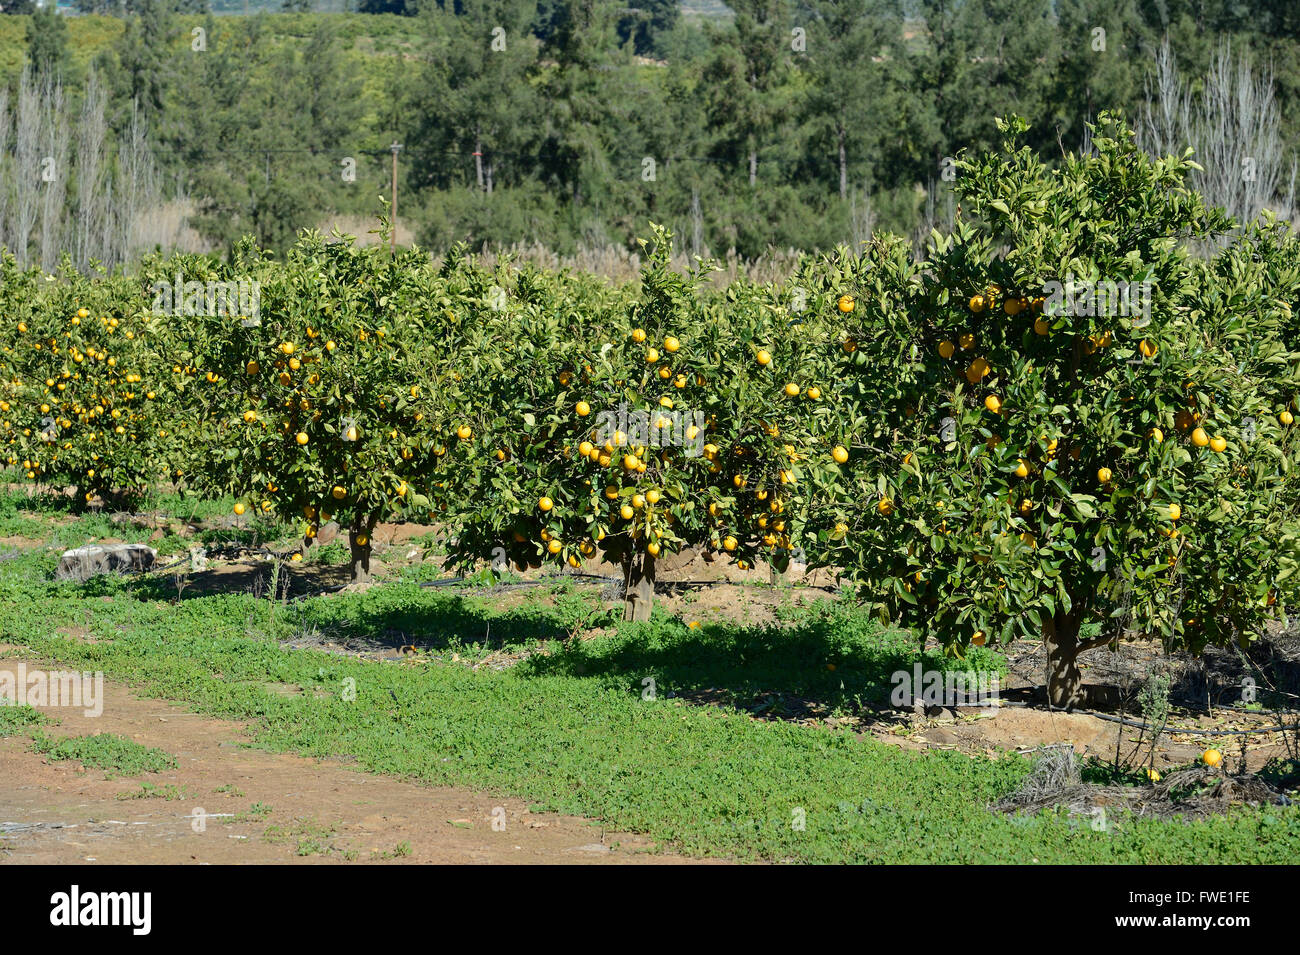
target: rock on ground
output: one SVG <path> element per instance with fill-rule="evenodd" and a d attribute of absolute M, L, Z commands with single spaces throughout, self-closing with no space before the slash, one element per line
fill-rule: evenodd
<path fill-rule="evenodd" d="M 56 579 L 84 581 L 101 574 L 113 572 L 137 572 L 149 569 L 155 562 L 157 554 L 154 549 L 142 544 L 109 544 L 105 545 L 90 545 L 66 551 L 61 557 L 56 573 Z"/>

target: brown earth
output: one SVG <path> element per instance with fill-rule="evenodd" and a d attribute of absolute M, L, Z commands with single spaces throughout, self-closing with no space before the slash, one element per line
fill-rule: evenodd
<path fill-rule="evenodd" d="M 0 863 L 55 864 L 204 864 L 376 862 L 560 864 L 675 863 L 698 861 L 658 852 L 644 837 L 607 831 L 593 821 L 550 813 L 530 813 L 525 801 L 454 787 L 430 787 L 357 771 L 339 760 L 313 760 L 249 748 L 246 726 L 207 718 L 163 701 L 137 698 L 123 685 L 106 681 L 102 716 L 88 717 L 79 708 L 47 707 L 41 711 L 59 723 L 44 730 L 52 736 L 113 733 L 172 754 L 178 768 L 124 779 L 68 761 L 52 762 L 30 751 L 27 735 L 0 737 Z M 6 658 L 0 669 L 14 671 L 19 661 Z M 505 829 L 493 830 L 494 813 Z M 29 673 L 40 661 L 27 659 Z"/>

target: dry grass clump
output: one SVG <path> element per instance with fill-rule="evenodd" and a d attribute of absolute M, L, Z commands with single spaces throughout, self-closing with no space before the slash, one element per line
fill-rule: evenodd
<path fill-rule="evenodd" d="M 1042 747 L 1033 767 L 1019 789 L 995 803 L 992 808 L 1000 812 L 1033 814 L 1045 809 L 1065 810 L 1070 817 L 1101 818 L 1101 812 L 1129 812 L 1137 818 L 1201 818 L 1239 806 L 1256 806 L 1289 803 L 1287 798 L 1257 776 L 1230 777 L 1205 766 L 1197 766 L 1169 773 L 1150 786 L 1136 786 L 1084 782 L 1072 745 Z"/>

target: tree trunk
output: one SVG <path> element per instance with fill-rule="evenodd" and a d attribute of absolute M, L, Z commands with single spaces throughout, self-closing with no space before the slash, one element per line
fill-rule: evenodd
<path fill-rule="evenodd" d="M 476 127 L 476 134 L 474 151 L 474 155 L 476 168 L 477 184 L 480 191 L 483 191 L 485 185 L 482 152 L 482 144 Z"/>
<path fill-rule="evenodd" d="M 699 196 L 698 187 L 692 187 L 691 213 L 692 235 L 692 256 L 698 256 L 702 254 L 703 246 L 702 213 Z"/>
<path fill-rule="evenodd" d="M 656 566 L 654 558 L 647 553 L 625 557 L 623 563 L 625 582 L 624 605 L 624 621 L 646 621 L 650 619 L 653 602 Z"/>
<path fill-rule="evenodd" d="M 749 154 L 749 186 L 754 187 L 757 181 L 758 159 L 756 150 L 752 149 Z"/>
<path fill-rule="evenodd" d="M 379 515 L 378 510 L 367 514 L 358 509 L 353 515 L 348 534 L 350 554 L 350 583 L 365 583 L 370 581 L 370 559 L 373 542 L 371 536 Z M 365 544 L 357 543 L 364 536 Z"/>
<path fill-rule="evenodd" d="M 1078 666 L 1080 619 L 1073 614 L 1057 613 L 1054 618 L 1045 618 L 1043 626 L 1044 645 L 1047 652 L 1047 688 L 1049 703 L 1053 708 L 1071 710 L 1082 702 L 1082 683 L 1081 672 Z"/>
<path fill-rule="evenodd" d="M 846 134 L 843 125 L 837 130 L 838 138 L 839 162 L 839 187 L 840 197 L 843 202 L 847 197 L 847 160 L 845 138 Z"/>

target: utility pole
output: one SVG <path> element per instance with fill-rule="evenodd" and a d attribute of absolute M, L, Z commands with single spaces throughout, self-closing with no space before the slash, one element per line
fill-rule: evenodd
<path fill-rule="evenodd" d="M 391 211 L 390 254 L 395 254 L 395 239 L 397 224 L 397 156 L 403 145 L 394 141 L 390 147 L 392 154 L 392 194 Z"/>

